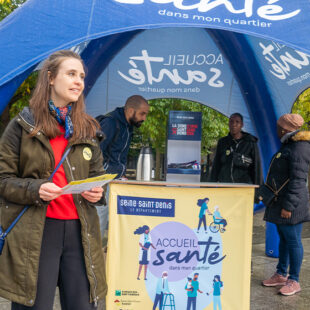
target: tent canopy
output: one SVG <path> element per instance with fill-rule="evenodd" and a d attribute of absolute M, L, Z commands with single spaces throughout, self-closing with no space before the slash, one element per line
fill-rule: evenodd
<path fill-rule="evenodd" d="M 189 99 L 210 106 L 228 116 L 232 112 L 241 111 L 246 121 L 245 127 L 259 138 L 265 173 L 270 158 L 278 146 L 278 140 L 275 134 L 276 119 L 282 114 L 289 112 L 295 99 L 309 84 L 309 65 L 310 43 L 308 39 L 310 4 L 308 0 L 216 0 L 212 1 L 200 0 L 69 0 L 65 1 L 29 0 L 0 23 L 0 58 L 2 62 L 0 69 L 0 112 L 4 109 L 18 87 L 40 62 L 54 51 L 79 45 L 82 57 L 88 68 L 88 76 L 86 81 L 87 109 L 93 115 L 104 112 L 124 103 L 126 96 L 138 93 L 149 99 L 164 97 L 176 97 Z M 150 89 L 165 89 L 161 93 Z"/>

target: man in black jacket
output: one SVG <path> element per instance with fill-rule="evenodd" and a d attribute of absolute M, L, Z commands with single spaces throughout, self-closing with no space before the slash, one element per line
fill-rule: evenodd
<path fill-rule="evenodd" d="M 216 151 L 216 155 L 213 162 L 210 180 L 212 182 L 234 183 L 238 183 L 261 184 L 262 180 L 262 176 L 260 158 L 257 143 L 257 138 L 248 133 L 242 131 L 243 123 L 243 116 L 238 113 L 233 113 L 229 119 L 229 134 L 219 140 Z"/>

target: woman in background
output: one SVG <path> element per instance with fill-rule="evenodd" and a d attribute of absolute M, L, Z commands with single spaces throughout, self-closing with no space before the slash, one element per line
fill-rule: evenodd
<path fill-rule="evenodd" d="M 303 223 L 310 220 L 309 211 L 309 194 L 307 186 L 310 158 L 310 131 L 299 131 L 304 122 L 303 118 L 297 114 L 285 114 L 280 117 L 277 122 L 277 132 L 282 144 L 280 150 L 273 156 L 265 182 L 275 190 L 280 189 L 288 180 L 288 182 L 279 193 L 277 200 L 272 203 L 272 205 L 266 207 L 264 218 L 267 221 L 276 224 L 280 239 L 279 248 L 279 258 L 275 274 L 270 278 L 261 282 L 265 286 L 283 286 L 279 291 L 282 295 L 292 295 L 300 291 L 299 276 L 303 258 L 303 248 L 301 236 Z"/>

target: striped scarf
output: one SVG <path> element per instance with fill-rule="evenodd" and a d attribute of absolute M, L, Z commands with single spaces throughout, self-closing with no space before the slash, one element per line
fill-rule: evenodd
<path fill-rule="evenodd" d="M 72 137 L 73 133 L 73 126 L 70 115 L 71 115 L 72 105 L 71 103 L 66 106 L 61 108 L 55 106 L 52 100 L 51 99 L 48 103 L 50 113 L 53 115 L 60 125 L 64 126 L 65 130 L 65 139 L 68 139 Z"/>

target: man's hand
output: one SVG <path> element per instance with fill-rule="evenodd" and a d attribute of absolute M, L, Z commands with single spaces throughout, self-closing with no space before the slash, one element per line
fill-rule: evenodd
<path fill-rule="evenodd" d="M 103 188 L 101 187 L 95 187 L 89 191 L 85 191 L 81 194 L 84 198 L 90 202 L 95 203 L 101 199 L 103 192 Z"/>
<path fill-rule="evenodd" d="M 282 209 L 281 212 L 281 218 L 286 218 L 287 219 L 291 218 L 291 214 L 293 213 L 284 209 Z"/>
<path fill-rule="evenodd" d="M 45 201 L 50 201 L 57 198 L 61 195 L 62 191 L 62 189 L 53 183 L 49 182 L 47 183 L 45 183 L 40 186 L 39 193 L 40 198 Z"/>

